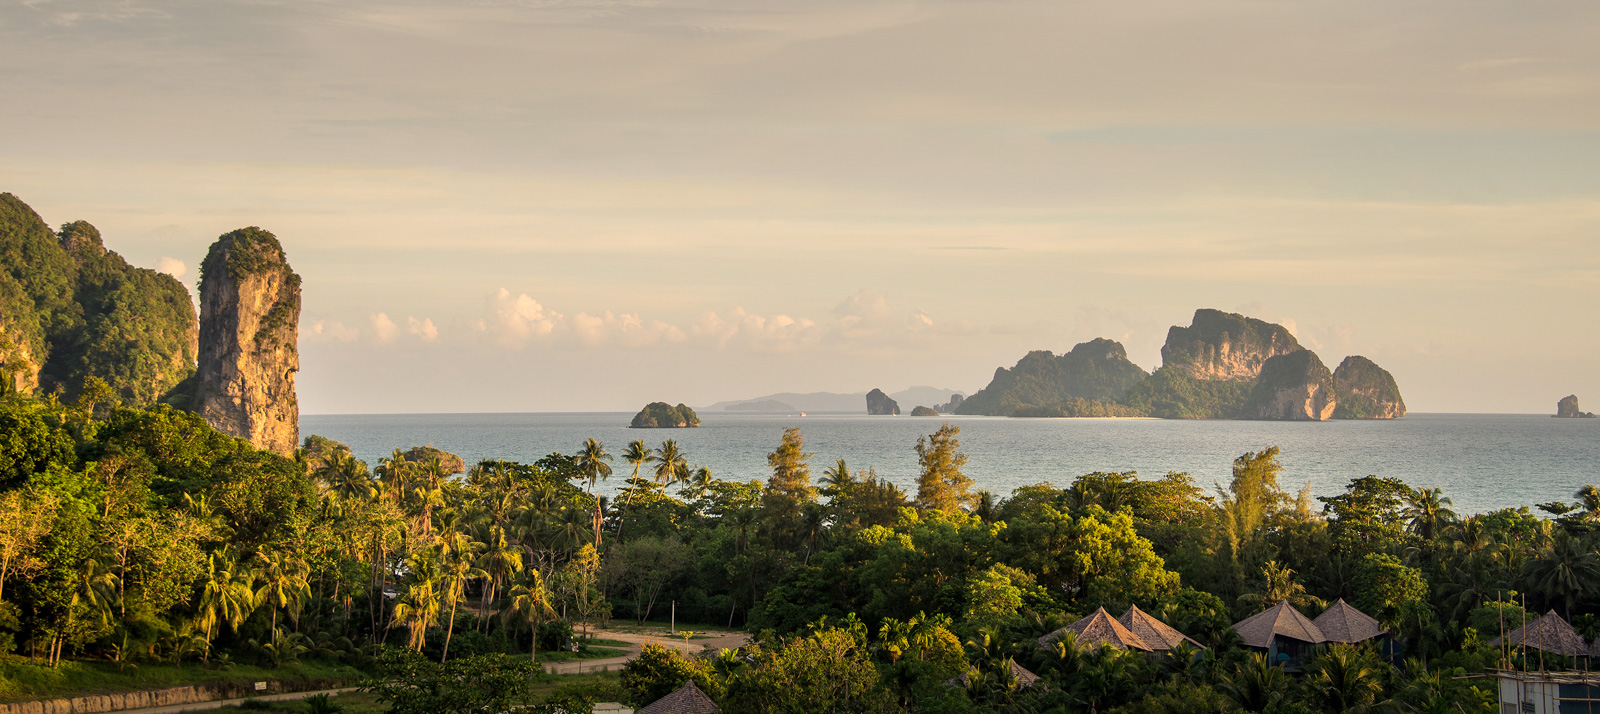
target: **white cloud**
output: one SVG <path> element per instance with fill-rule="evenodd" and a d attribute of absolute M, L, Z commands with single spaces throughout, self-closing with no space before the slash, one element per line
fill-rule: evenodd
<path fill-rule="evenodd" d="M 399 330 L 398 325 L 383 312 L 372 314 L 370 320 L 371 326 L 375 340 L 381 344 L 392 342 L 398 334 Z"/>
<path fill-rule="evenodd" d="M 435 341 L 438 336 L 438 331 L 431 318 L 427 318 L 420 320 L 414 317 L 408 317 L 408 330 L 410 334 L 418 336 L 424 341 Z"/>
<path fill-rule="evenodd" d="M 572 318 L 573 331 L 582 343 L 589 346 L 608 344 L 634 348 L 651 346 L 664 343 L 683 343 L 688 337 L 681 328 L 658 320 L 645 321 L 636 313 L 613 314 L 610 310 L 598 316 L 593 316 L 580 312 Z"/>
<path fill-rule="evenodd" d="M 188 269 L 184 261 L 169 257 L 162 257 L 156 261 L 155 270 L 169 275 L 176 279 L 181 279 L 187 275 Z"/>
<path fill-rule="evenodd" d="M 705 338 L 720 348 L 733 346 L 750 351 L 788 353 L 819 342 L 821 332 L 816 322 L 808 318 L 795 318 L 785 314 L 766 316 L 749 313 L 741 307 L 736 307 L 725 315 L 705 311 L 690 329 L 690 334 L 696 337 Z"/>
<path fill-rule="evenodd" d="M 349 327 L 338 321 L 317 320 L 312 323 L 311 331 L 314 336 L 336 341 L 345 342 L 355 341 L 360 335 L 360 329 Z"/>
<path fill-rule="evenodd" d="M 549 337 L 566 323 L 562 314 L 549 309 L 525 293 L 514 296 L 504 287 L 489 297 L 491 317 L 476 322 L 477 329 L 488 334 L 492 342 L 504 347 L 519 347 L 532 339 Z"/>

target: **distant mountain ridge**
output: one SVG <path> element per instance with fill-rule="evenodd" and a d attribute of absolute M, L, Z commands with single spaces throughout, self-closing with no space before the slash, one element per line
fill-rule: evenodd
<path fill-rule="evenodd" d="M 701 407 L 701 411 L 713 412 L 717 411 L 782 413 L 790 411 L 814 413 L 865 413 L 867 391 L 853 393 L 814 392 L 810 393 L 778 393 L 748 399 L 724 401 Z M 888 395 L 897 403 L 916 405 L 944 405 L 956 394 L 967 396 L 964 391 L 943 389 L 927 386 L 914 386 Z M 761 403 L 777 403 L 769 406 L 786 406 L 790 409 L 765 409 L 755 406 Z"/>

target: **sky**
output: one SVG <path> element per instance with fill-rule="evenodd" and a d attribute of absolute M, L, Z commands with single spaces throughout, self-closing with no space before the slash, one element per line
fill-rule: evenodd
<path fill-rule="evenodd" d="M 563 411 L 631 411 L 654 399 L 700 405 L 782 391 L 862 391 L 924 385 L 973 392 L 1032 348 L 1061 352 L 1096 336 L 1120 340 L 1141 367 L 1155 369 L 1166 330 L 1207 306 L 1285 323 L 1330 366 L 1361 353 L 1393 372 L 1412 411 L 1549 413 L 1570 392 L 1600 406 L 1600 2 L 1153 0 L 1148 2 L 807 0 L 469 1 L 1 0 L 0 17 L 0 188 L 28 201 L 51 225 L 88 219 L 129 262 L 170 272 L 193 287 L 199 261 L 218 234 L 252 224 L 275 232 L 304 281 L 299 399 L 305 413 Z"/>

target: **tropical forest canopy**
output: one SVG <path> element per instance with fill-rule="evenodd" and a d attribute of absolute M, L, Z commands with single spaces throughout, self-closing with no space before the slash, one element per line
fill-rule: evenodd
<path fill-rule="evenodd" d="M 87 390 L 71 403 L 9 396 L 0 401 L 0 647 L 8 667 L 48 667 L 75 660 L 283 664 L 299 659 L 330 659 L 369 668 L 400 711 L 459 710 L 430 698 L 451 690 L 483 711 L 515 705 L 529 660 L 606 621 L 660 619 L 672 602 L 679 622 L 748 629 L 754 645 L 697 659 L 654 646 L 625 670 L 613 696 L 641 706 L 691 681 L 728 711 L 1323 712 L 1390 703 L 1404 711 L 1496 711 L 1485 685 L 1456 677 L 1496 664 L 1504 653 L 1488 644 L 1504 623 L 1554 608 L 1590 638 L 1600 633 L 1600 491 L 1585 487 L 1578 501 L 1460 516 L 1444 494 L 1378 475 L 1354 479 L 1342 493 L 1316 499 L 1290 486 L 1272 447 L 1238 457 L 1228 484 L 1198 484 L 1184 474 L 1093 473 L 991 495 L 966 478 L 958 428 L 946 424 L 912 444 L 922 469 L 914 494 L 849 464 L 809 453 L 798 428 L 776 434 L 766 481 L 720 480 L 672 441 L 607 445 L 592 439 L 531 464 L 492 460 L 459 467 L 437 448 L 399 449 L 376 464 L 363 463 L 336 441 L 310 436 L 295 459 L 261 451 L 171 407 L 129 408 L 108 391 Z M 1309 659 L 1298 676 L 1242 647 L 1229 624 L 1284 600 L 1312 617 L 1342 597 L 1394 632 L 1392 647 L 1330 647 Z M 1038 644 L 1038 639 L 1102 607 L 1115 615 L 1134 604 L 1205 645 L 1152 658 L 1117 649 Z M 1039 674 L 1045 686 L 1022 687 L 1011 665 Z M 614 497 L 595 496 L 607 478 L 625 482 Z"/>

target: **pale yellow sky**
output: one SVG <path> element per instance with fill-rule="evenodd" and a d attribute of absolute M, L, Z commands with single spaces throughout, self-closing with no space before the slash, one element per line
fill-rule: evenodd
<path fill-rule="evenodd" d="M 30 202 L 51 224 L 88 219 L 133 263 L 193 275 L 210 239 L 245 224 L 275 231 L 306 282 L 300 401 L 307 412 L 627 410 L 654 398 L 700 404 L 779 391 L 861 391 L 929 384 L 972 392 L 1028 349 L 1064 350 L 1096 335 L 1123 340 L 1136 363 L 1154 369 L 1166 328 L 1209 306 L 1285 321 L 1330 364 L 1363 353 L 1394 372 L 1413 411 L 1547 412 L 1567 393 L 1600 397 L 1600 7 L 1592 2 L 960 2 L 516 2 L 34 0 L 0 4 L 0 187 Z"/>

